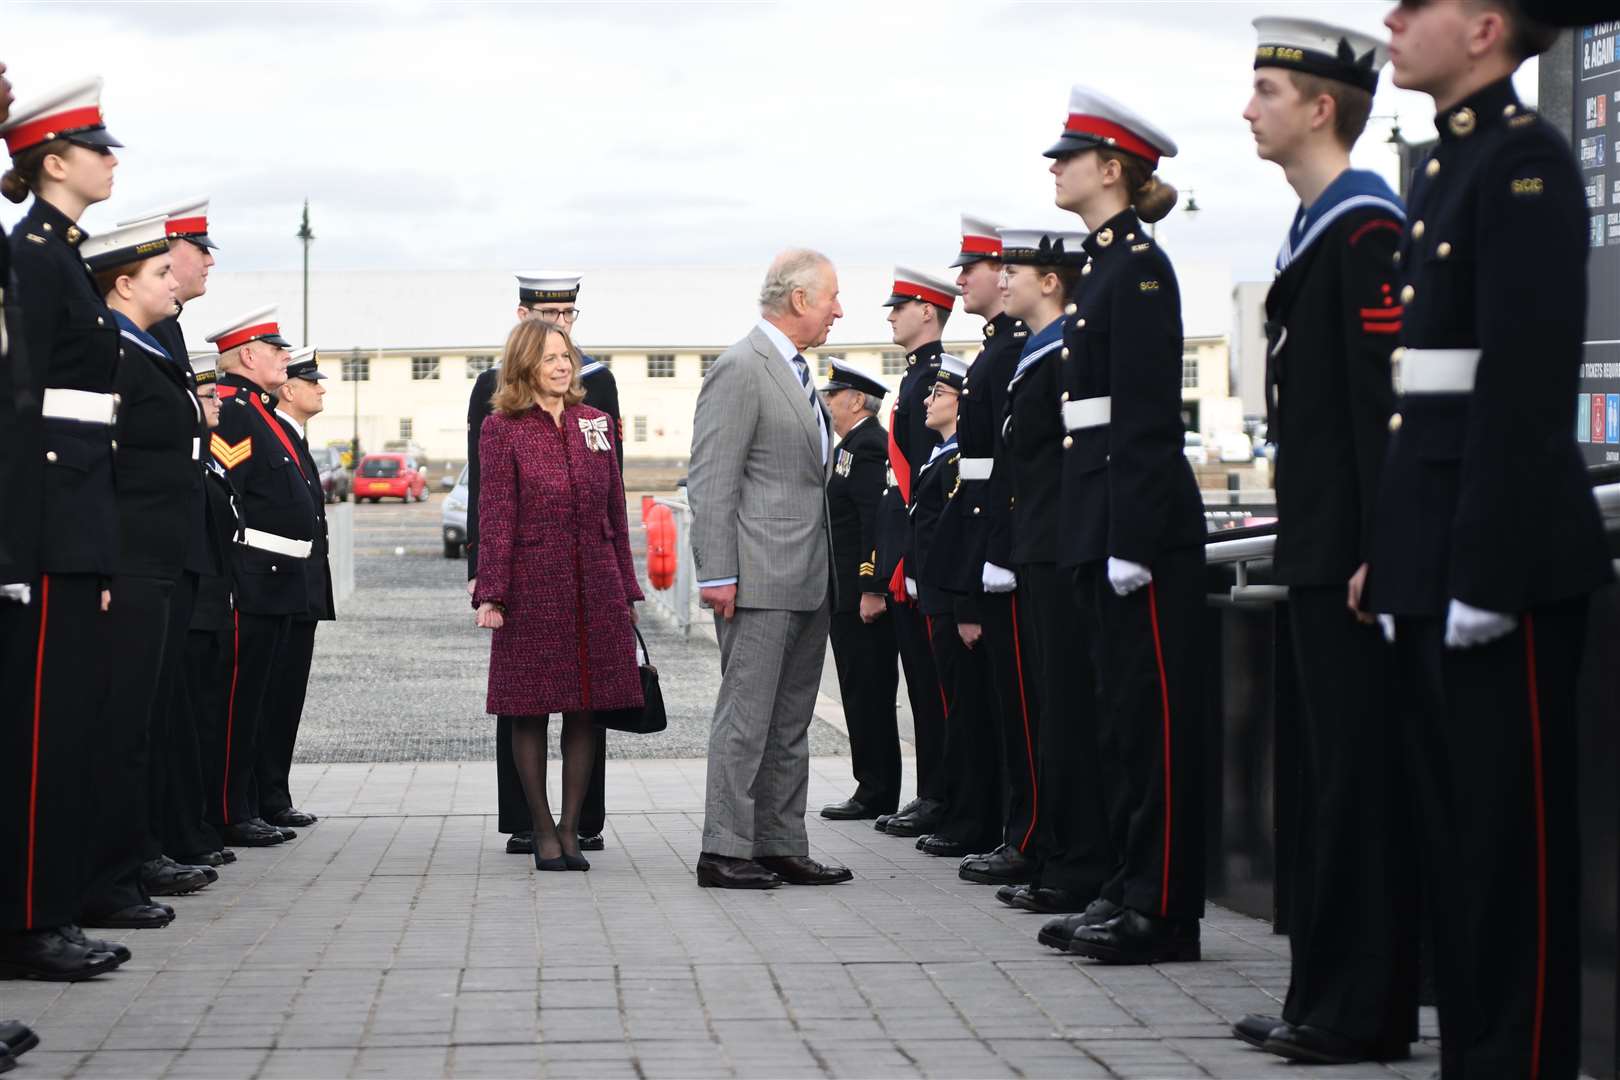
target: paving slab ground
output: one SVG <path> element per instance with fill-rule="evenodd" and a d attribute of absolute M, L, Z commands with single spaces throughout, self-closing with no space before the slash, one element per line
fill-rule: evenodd
<path fill-rule="evenodd" d="M 323 820 L 280 848 L 244 851 L 213 888 L 174 901 L 180 916 L 170 929 L 129 934 L 136 958 L 115 974 L 78 986 L 0 982 L 0 1015 L 20 1015 L 40 1031 L 44 1044 L 21 1060 L 18 1080 L 64 1077 L 799 1077 L 1333 1077 L 1428 1077 L 1438 1063 L 1430 1045 L 1402 1065 L 1309 1070 L 1249 1050 L 1229 1037 L 1229 1022 L 1249 1011 L 1275 1011 L 1287 981 L 1287 944 L 1264 923 L 1212 908 L 1204 925 L 1204 963 L 1111 969 L 1054 953 L 1033 941 L 1040 918 L 1002 907 L 988 888 L 958 881 L 953 866 L 860 824 L 808 819 L 813 855 L 853 867 L 851 885 L 744 893 L 698 889 L 693 872 L 701 828 L 703 761 L 664 759 L 609 762 L 607 846 L 588 873 L 535 873 L 527 858 L 506 855 L 492 815 L 494 767 L 489 762 L 297 765 L 294 791 Z M 820 757 L 812 760 L 811 806 L 843 796 L 848 784 L 848 758 Z"/>

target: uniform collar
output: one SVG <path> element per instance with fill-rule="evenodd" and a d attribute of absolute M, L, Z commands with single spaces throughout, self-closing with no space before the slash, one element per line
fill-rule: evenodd
<path fill-rule="evenodd" d="M 907 354 L 907 361 L 908 367 L 917 364 L 934 364 L 943 352 L 942 340 L 934 340 L 919 346 Z"/>
<path fill-rule="evenodd" d="M 64 213 L 49 202 L 36 196 L 27 217 L 38 224 L 43 231 L 60 239 L 71 247 L 76 248 L 90 236 Z"/>
<path fill-rule="evenodd" d="M 1024 328 L 1021 320 L 1016 319 L 1003 311 L 992 319 L 985 322 L 983 329 L 983 335 L 987 340 L 997 337 L 1006 337 L 1014 334 L 1016 330 Z"/>
<path fill-rule="evenodd" d="M 1136 241 L 1143 227 L 1133 209 L 1127 207 L 1088 235 L 1081 245 L 1092 258 L 1099 258 L 1104 254 L 1117 248 L 1125 248 Z"/>
<path fill-rule="evenodd" d="M 259 396 L 262 403 L 267 404 L 271 401 L 270 395 L 255 383 L 237 372 L 226 372 L 219 375 L 218 382 Z"/>
<path fill-rule="evenodd" d="M 155 338 L 146 331 L 141 329 L 121 311 L 114 310 L 112 314 L 123 336 L 131 339 L 149 351 L 167 360 L 172 360 L 167 351 Z"/>
<path fill-rule="evenodd" d="M 838 441 L 841 446 L 853 435 L 869 422 L 877 420 L 873 415 L 867 414 L 857 421 Z"/>
<path fill-rule="evenodd" d="M 303 425 L 301 424 L 279 407 L 274 410 L 276 415 L 291 426 L 296 431 L 300 438 L 304 438 L 305 436 Z"/>
<path fill-rule="evenodd" d="M 1466 140 L 1478 133 L 1505 122 L 1525 111 L 1512 84 L 1511 76 L 1485 86 L 1454 107 L 1436 114 L 1435 125 L 1442 143 L 1451 143 Z"/>

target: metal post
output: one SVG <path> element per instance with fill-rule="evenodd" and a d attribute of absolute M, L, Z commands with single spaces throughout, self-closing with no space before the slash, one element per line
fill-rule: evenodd
<path fill-rule="evenodd" d="M 301 225 L 296 236 L 301 240 L 303 248 L 303 332 L 302 345 L 310 345 L 309 334 L 309 249 L 315 237 L 312 231 L 309 216 L 309 203 L 306 197 L 303 208 Z"/>
<path fill-rule="evenodd" d="M 359 412 L 358 408 L 360 363 L 363 357 L 360 349 L 356 346 L 350 353 L 349 368 L 352 398 L 353 424 L 351 446 L 351 469 L 358 466 L 360 455 L 360 446 L 358 422 Z"/>

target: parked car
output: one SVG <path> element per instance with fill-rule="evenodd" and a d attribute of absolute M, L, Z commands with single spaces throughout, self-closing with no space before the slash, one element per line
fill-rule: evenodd
<path fill-rule="evenodd" d="M 354 494 L 357 501 L 364 500 L 375 502 L 384 497 L 396 497 L 405 502 L 426 500 L 428 496 L 426 478 L 415 459 L 402 453 L 377 453 L 365 455 L 361 460 L 354 483 Z"/>
<path fill-rule="evenodd" d="M 1256 452 L 1251 436 L 1238 431 L 1219 434 L 1215 440 L 1220 462 L 1226 463 L 1240 463 L 1252 461 Z"/>
<path fill-rule="evenodd" d="M 1208 465 L 1208 453 L 1201 433 L 1187 430 L 1184 434 L 1184 455 L 1191 464 L 1198 465 Z"/>
<path fill-rule="evenodd" d="M 464 556 L 467 539 L 467 518 L 469 495 L 467 467 L 464 466 L 443 506 L 442 515 L 442 530 L 445 559 L 456 559 Z"/>
<path fill-rule="evenodd" d="M 324 498 L 327 503 L 345 502 L 351 497 L 353 488 L 353 474 L 344 463 L 344 449 L 333 446 L 311 448 L 311 453 L 319 472 Z"/>

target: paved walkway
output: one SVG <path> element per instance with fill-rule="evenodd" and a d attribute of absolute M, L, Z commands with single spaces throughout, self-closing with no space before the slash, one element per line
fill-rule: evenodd
<path fill-rule="evenodd" d="M 1242 1047 L 1228 1036 L 1228 1022 L 1249 1010 L 1274 1010 L 1287 980 L 1286 943 L 1263 923 L 1212 909 L 1204 927 L 1205 963 L 1112 969 L 1057 955 L 1033 941 L 1039 918 L 1002 907 L 987 888 L 958 881 L 952 866 L 859 823 L 833 824 L 811 817 L 813 853 L 854 867 L 855 883 L 742 894 L 699 889 L 692 874 L 701 828 L 702 761 L 610 761 L 608 851 L 594 855 L 590 874 L 535 874 L 526 859 L 504 855 L 493 817 L 493 768 L 489 763 L 300 765 L 293 775 L 300 802 L 324 817 L 294 843 L 248 852 L 208 891 L 175 901 L 181 916 L 170 929 L 129 935 L 137 957 L 117 973 L 77 987 L 0 982 L 0 1015 L 22 1015 L 45 1040 L 19 1063 L 18 1080 L 63 1076 L 382 1077 L 452 1076 L 773 1077 L 804 1076 L 1305 1077 L 1428 1076 L 1437 1063 L 1432 1048 L 1400 1068 L 1301 1069 Z M 810 805 L 842 796 L 848 784 L 847 759 L 815 759 Z"/>

